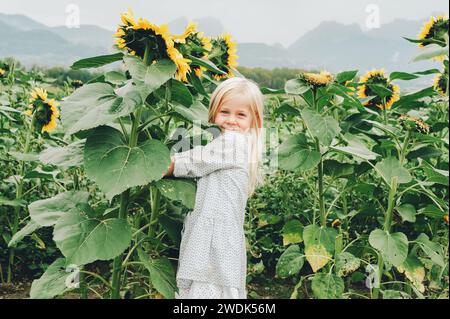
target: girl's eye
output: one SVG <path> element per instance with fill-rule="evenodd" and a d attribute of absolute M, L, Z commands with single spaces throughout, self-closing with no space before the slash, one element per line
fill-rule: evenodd
<path fill-rule="evenodd" d="M 228 111 L 221 111 L 221 113 L 228 113 Z"/>
<path fill-rule="evenodd" d="M 239 116 L 241 116 L 245 117 L 247 115 L 243 113 L 240 113 Z"/>

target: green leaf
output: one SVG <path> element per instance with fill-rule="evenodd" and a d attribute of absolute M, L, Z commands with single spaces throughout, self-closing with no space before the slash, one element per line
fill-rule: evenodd
<path fill-rule="evenodd" d="M 382 253 L 383 259 L 395 266 L 401 265 L 405 260 L 408 254 L 408 240 L 405 234 L 400 232 L 396 233 L 389 233 L 385 231 L 379 229 L 375 229 L 370 233 L 369 240 L 370 245 Z"/>
<path fill-rule="evenodd" d="M 441 267 L 445 267 L 446 263 L 444 257 L 444 252 L 443 248 L 440 244 L 430 241 L 427 235 L 423 233 L 421 233 L 417 238 L 415 241 L 423 251 L 433 262 Z"/>
<path fill-rule="evenodd" d="M 175 112 L 183 119 L 194 124 L 196 121 L 200 121 L 201 125 L 208 125 L 208 109 L 199 101 L 194 101 L 192 105 L 188 108 L 184 106 L 177 103 L 171 103 Z"/>
<path fill-rule="evenodd" d="M 397 80 L 395 79 L 404 80 L 410 80 L 417 79 L 419 76 L 415 74 L 404 72 L 392 72 L 390 75 L 390 81 Z"/>
<path fill-rule="evenodd" d="M 111 72 L 107 72 L 104 76 L 104 81 L 116 85 L 121 85 L 127 81 L 127 77 L 123 73 L 116 71 L 109 71 Z"/>
<path fill-rule="evenodd" d="M 341 277 L 346 276 L 347 276 L 355 271 L 359 268 L 361 263 L 360 259 L 356 257 L 352 254 L 347 252 L 341 252 L 336 258 L 336 274 Z"/>
<path fill-rule="evenodd" d="M 192 181 L 185 179 L 166 179 L 166 178 L 156 182 L 156 186 L 160 191 L 162 195 L 172 200 L 181 200 L 182 204 L 189 209 L 193 209 L 195 204 L 196 190 L 196 185 Z"/>
<path fill-rule="evenodd" d="M 181 82 L 174 79 L 172 79 L 171 82 L 171 99 L 178 102 L 183 105 L 187 107 L 191 106 L 193 102 L 193 97 L 188 88 Z"/>
<path fill-rule="evenodd" d="M 425 291 L 425 286 L 424 288 L 423 282 L 425 278 L 425 269 L 423 264 L 415 254 L 410 254 L 407 258 L 403 263 L 403 264 L 398 267 L 398 271 L 405 274 L 405 275 L 418 290 L 422 293 Z"/>
<path fill-rule="evenodd" d="M 283 89 L 275 89 L 264 87 L 263 87 L 260 89 L 262 94 L 285 94 L 285 90 Z"/>
<path fill-rule="evenodd" d="M 95 83 L 85 85 L 77 90 L 61 103 L 61 117 L 63 125 L 66 131 L 66 135 L 70 135 L 82 130 L 86 130 L 110 123 L 112 123 L 115 119 L 132 113 L 142 102 L 138 92 L 134 90 L 130 91 L 123 97 L 115 94 L 111 85 L 104 83 Z"/>
<path fill-rule="evenodd" d="M 283 102 L 279 107 L 274 110 L 274 115 L 277 116 L 281 115 L 282 114 L 291 114 L 295 116 L 300 116 L 300 111 L 296 108 L 290 105 L 289 103 Z"/>
<path fill-rule="evenodd" d="M 67 264 L 71 264 L 84 265 L 97 260 L 110 260 L 122 253 L 125 249 L 129 247 L 131 240 L 131 228 L 126 220 L 117 218 L 111 218 L 103 220 L 95 218 L 91 218 L 85 213 L 76 207 L 68 213 L 60 217 L 54 227 L 54 240 L 57 246 L 66 258 Z"/>
<path fill-rule="evenodd" d="M 335 247 L 335 243 L 337 232 L 335 229 L 326 227 L 320 227 L 317 225 L 313 224 L 305 227 L 303 233 L 303 238 L 305 245 L 305 252 L 306 258 L 311 266 L 314 272 L 316 272 L 327 264 L 330 260 L 334 251 Z"/>
<path fill-rule="evenodd" d="M 327 160 L 323 162 L 324 173 L 334 178 L 344 178 L 350 176 L 354 174 L 354 167 L 352 164 L 346 163 L 341 163 L 335 160 Z"/>
<path fill-rule="evenodd" d="M 393 177 L 397 177 L 398 179 L 397 181 L 399 184 L 408 183 L 412 180 L 412 176 L 410 175 L 409 171 L 400 164 L 399 160 L 394 157 L 388 157 L 383 160 L 375 165 L 375 169 L 380 174 L 389 186 Z"/>
<path fill-rule="evenodd" d="M 25 237 L 29 235 L 41 227 L 41 226 L 31 219 L 22 229 L 15 233 L 11 239 L 8 244 L 8 247 L 15 247 L 18 242 L 19 242 Z"/>
<path fill-rule="evenodd" d="M 148 66 L 139 58 L 135 56 L 126 56 L 124 59 L 125 64 L 129 71 L 134 81 L 139 87 L 143 101 L 147 96 L 147 95 L 154 91 L 173 77 L 177 69 L 177 68 L 174 62 L 168 59 L 159 60 L 155 63 Z"/>
<path fill-rule="evenodd" d="M 0 206 L 6 206 L 17 207 L 21 207 L 26 206 L 27 202 L 24 200 L 17 199 L 11 200 L 2 196 L 0 196 Z"/>
<path fill-rule="evenodd" d="M 301 253 L 298 245 L 291 245 L 285 250 L 278 260 L 276 267 L 276 273 L 277 277 L 282 278 L 286 278 L 298 274 L 302 268 L 304 264 L 304 257 Z"/>
<path fill-rule="evenodd" d="M 304 82 L 299 79 L 290 79 L 292 80 L 288 80 L 285 84 L 284 91 L 288 94 L 292 94 L 301 95 L 305 93 L 310 90 L 310 87 L 304 83 Z"/>
<path fill-rule="evenodd" d="M 320 299 L 338 299 L 342 298 L 342 295 L 345 287 L 343 279 L 333 274 L 327 273 L 317 273 L 313 278 L 311 287 L 313 292 L 314 296 Z"/>
<path fill-rule="evenodd" d="M 25 161 L 27 162 L 31 161 L 35 161 L 38 159 L 38 155 L 35 153 L 24 153 L 13 151 L 9 151 L 8 154 L 12 156 L 19 161 Z"/>
<path fill-rule="evenodd" d="M 440 45 L 434 44 L 430 44 L 421 50 L 421 52 L 414 57 L 411 61 L 412 62 L 417 62 L 419 61 L 431 59 L 440 56 L 447 56 L 448 58 L 449 53 L 449 49 L 448 45 L 445 47 L 441 47 Z"/>
<path fill-rule="evenodd" d="M 333 118 L 329 116 L 324 116 L 316 112 L 309 109 L 303 109 L 301 112 L 302 117 L 307 125 L 308 129 L 314 137 L 318 138 L 321 143 L 325 146 L 330 146 L 333 139 L 341 130 L 337 121 Z"/>
<path fill-rule="evenodd" d="M 401 217 L 403 222 L 405 221 L 412 222 L 412 223 L 416 221 L 416 210 L 414 206 L 410 204 L 404 204 L 402 205 L 397 207 L 396 209 L 399 214 Z"/>
<path fill-rule="evenodd" d="M 302 235 L 303 231 L 303 227 L 300 221 L 294 219 L 287 222 L 283 227 L 282 232 L 283 242 L 283 246 L 286 246 L 290 244 L 297 243 L 301 243 L 303 240 Z"/>
<path fill-rule="evenodd" d="M 198 58 L 188 54 L 187 57 L 187 58 L 191 60 L 191 65 L 204 67 L 208 70 L 213 72 L 214 73 L 223 74 L 221 75 L 226 75 L 227 73 L 219 69 L 215 64 L 208 60 Z"/>
<path fill-rule="evenodd" d="M 170 153 L 167 147 L 161 141 L 153 139 L 143 142 L 132 148 L 122 140 L 122 133 L 115 129 L 110 127 L 103 126 L 95 129 L 95 131 L 88 137 L 85 145 L 84 158 L 85 167 L 87 176 L 96 182 L 101 190 L 105 193 L 108 199 L 132 187 L 136 186 L 145 185 L 152 181 L 161 179 L 168 169 L 170 165 Z"/>
<path fill-rule="evenodd" d="M 305 135 L 300 133 L 290 137 L 280 145 L 278 150 L 279 162 L 280 168 L 285 170 L 296 171 L 298 170 L 303 171 L 311 169 L 317 166 L 320 161 L 321 156 L 319 152 L 308 147 Z"/>
<path fill-rule="evenodd" d="M 39 155 L 39 159 L 42 163 L 54 165 L 62 168 L 66 168 L 76 166 L 81 166 L 83 163 L 83 151 L 85 142 L 85 138 L 74 142 L 66 146 L 62 147 L 49 147 L 43 151 Z"/>
<path fill-rule="evenodd" d="M 383 99 L 384 98 L 392 95 L 393 93 L 391 90 L 381 85 L 371 84 L 367 84 L 368 87 L 373 91 L 381 98 Z"/>
<path fill-rule="evenodd" d="M 67 191 L 50 198 L 36 201 L 32 203 L 28 206 L 30 214 L 30 216 L 35 222 L 41 226 L 51 226 L 55 224 L 60 217 L 66 214 L 71 210 L 76 207 L 76 203 L 87 203 L 89 196 L 89 192 L 75 191 Z"/>
<path fill-rule="evenodd" d="M 95 68 L 121 60 L 122 60 L 123 54 L 123 53 L 118 52 L 120 53 L 116 53 L 108 55 L 104 55 L 93 57 L 82 59 L 78 61 L 77 61 L 70 67 L 74 70 L 77 70 L 87 68 Z"/>
<path fill-rule="evenodd" d="M 71 289 L 67 287 L 66 281 L 70 281 L 74 274 L 66 272 L 65 268 L 66 262 L 64 258 L 58 258 L 49 266 L 42 276 L 38 279 L 33 281 L 30 292 L 30 299 L 50 299 L 62 294 Z"/>
<path fill-rule="evenodd" d="M 155 289 L 160 293 L 167 299 L 175 299 L 175 292 L 177 288 L 175 274 L 172 266 L 168 258 L 164 257 L 156 259 L 151 258 L 140 249 L 138 249 L 138 253 L 140 261 L 142 262 L 149 272 L 151 281 Z"/>
<path fill-rule="evenodd" d="M 337 74 L 335 80 L 336 82 L 341 83 L 341 84 L 347 82 L 345 81 L 350 81 L 354 79 L 358 72 L 358 70 L 353 70 L 351 71 L 344 71 Z"/>

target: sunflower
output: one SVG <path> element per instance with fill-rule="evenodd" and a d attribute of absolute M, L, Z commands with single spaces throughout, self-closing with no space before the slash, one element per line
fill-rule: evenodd
<path fill-rule="evenodd" d="M 23 113 L 29 116 L 34 116 L 35 122 L 41 130 L 41 132 L 49 132 L 56 128 L 57 124 L 57 118 L 59 117 L 58 104 L 54 99 L 48 99 L 48 95 L 46 90 L 41 88 L 36 88 L 31 91 L 29 101 L 30 103 L 29 108 L 31 108 Z"/>
<path fill-rule="evenodd" d="M 6 75 L 9 70 L 9 65 L 0 61 L 0 78 L 6 77 Z"/>
<path fill-rule="evenodd" d="M 333 77 L 332 74 L 327 71 L 323 70 L 319 73 L 300 73 L 299 78 L 314 88 L 317 88 L 322 87 L 327 85 L 333 81 Z"/>
<path fill-rule="evenodd" d="M 376 106 L 381 109 L 385 108 L 390 109 L 393 103 L 399 99 L 400 86 L 393 84 L 391 84 L 385 74 L 383 69 L 373 69 L 360 78 L 360 82 L 358 94 L 359 98 L 364 98 L 370 96 L 374 96 L 374 98 L 364 103 L 365 106 Z M 385 106 L 383 104 L 383 99 L 373 90 L 368 85 L 376 85 L 381 86 L 391 91 L 391 94 L 386 97 Z"/>
<path fill-rule="evenodd" d="M 173 36 L 175 46 L 184 56 L 191 55 L 197 58 L 202 59 L 207 59 L 208 55 L 212 48 L 211 40 L 205 36 L 203 32 L 197 32 L 197 25 L 190 21 L 183 34 Z M 199 78 L 206 69 L 201 66 L 193 66 L 192 69 Z"/>
<path fill-rule="evenodd" d="M 448 78 L 445 73 L 440 73 L 435 77 L 433 86 L 434 88 L 440 95 L 445 96 L 448 92 L 447 93 Z"/>
<path fill-rule="evenodd" d="M 422 28 L 418 36 L 418 40 L 424 40 L 417 45 L 422 48 L 432 43 L 434 43 L 444 47 L 446 42 L 445 35 L 448 35 L 449 21 L 447 16 L 440 16 L 434 17 L 430 17 L 430 19 L 424 23 Z M 434 60 L 438 60 L 442 61 L 445 57 L 445 55 L 441 55 L 433 58 Z"/>
<path fill-rule="evenodd" d="M 405 114 L 402 114 L 399 118 L 399 120 L 402 126 L 408 130 L 413 130 L 413 129 L 424 134 L 428 134 L 430 129 L 429 126 L 420 119 L 416 117 Z"/>
<path fill-rule="evenodd" d="M 214 79 L 219 80 L 229 77 L 233 77 L 234 75 L 231 69 L 237 67 L 238 64 L 237 61 L 238 56 L 236 54 L 237 49 L 236 48 L 237 44 L 231 39 L 231 35 L 227 33 L 223 33 L 220 37 L 211 40 L 211 51 L 208 57 L 209 60 L 213 63 L 221 70 L 228 74 L 217 74 L 213 72 L 211 74 Z"/>
<path fill-rule="evenodd" d="M 80 80 L 74 79 L 76 80 L 72 80 L 71 83 L 72 87 L 75 88 L 75 89 L 80 87 L 83 86 L 83 82 Z"/>
<path fill-rule="evenodd" d="M 122 24 L 118 27 L 117 31 L 114 35 L 118 48 L 127 50 L 132 55 L 138 56 L 144 59 L 147 46 L 151 49 L 147 52 L 150 63 L 154 63 L 159 60 L 168 58 L 176 64 L 177 68 L 176 79 L 187 82 L 186 74 L 190 72 L 189 59 L 185 59 L 181 53 L 174 47 L 174 40 L 169 33 L 168 26 L 164 24 L 159 26 L 152 23 L 145 19 L 140 18 L 136 20 L 131 9 L 129 11 L 121 15 Z"/>

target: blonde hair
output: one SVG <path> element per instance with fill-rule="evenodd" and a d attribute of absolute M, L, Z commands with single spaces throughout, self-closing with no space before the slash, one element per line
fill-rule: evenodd
<path fill-rule="evenodd" d="M 252 122 L 250 128 L 249 176 L 249 182 L 248 195 L 251 196 L 258 186 L 262 185 L 264 181 L 264 175 L 262 171 L 262 165 L 263 143 L 264 138 L 263 133 L 263 118 L 264 98 L 257 84 L 251 80 L 240 77 L 232 77 L 220 83 L 213 92 L 210 101 L 208 115 L 208 121 L 213 124 L 216 116 L 222 104 L 226 99 L 231 98 L 237 95 L 245 95 L 249 100 L 249 110 L 252 118 Z"/>

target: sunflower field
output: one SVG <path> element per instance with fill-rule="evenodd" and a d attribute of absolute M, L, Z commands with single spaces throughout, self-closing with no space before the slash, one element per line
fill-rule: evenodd
<path fill-rule="evenodd" d="M 200 138 L 204 145 L 208 140 L 203 132 L 212 125 L 208 120 L 209 97 L 215 87 L 226 78 L 243 75 L 238 71 L 236 44 L 229 33 L 213 39 L 199 31 L 195 23 L 189 23 L 182 34 L 172 34 L 167 25 L 157 25 L 129 11 L 121 15 L 115 38 L 115 51 L 108 55 L 90 57 L 74 62 L 71 69 L 96 69 L 115 62 L 121 65 L 117 70 L 102 72 L 87 82 L 66 81 L 62 86 L 41 72 L 23 69 L 12 59 L 0 59 L 0 68 L 0 293 L 23 281 L 31 282 L 25 298 L 174 298 L 176 287 L 175 277 L 182 224 L 186 213 L 195 207 L 196 181 L 163 176 L 170 164 L 170 149 L 178 143 Z M 436 68 L 411 73 L 396 71 L 387 72 L 381 67 L 370 70 L 346 70 L 334 75 L 326 71 L 299 73 L 280 89 L 260 87 L 265 99 L 266 128 L 277 130 L 276 147 L 266 149 L 277 158 L 277 169 L 266 176 L 266 181 L 248 201 L 245 228 L 247 243 L 247 281 L 249 298 L 336 299 L 448 298 L 449 276 L 449 220 L 448 191 L 449 137 L 448 92 L 449 86 L 448 17 L 436 16 L 425 22 L 416 39 L 404 38 L 419 48 L 412 61 L 433 60 Z M 435 76 L 428 86 L 415 91 L 402 90 L 402 82 Z M 180 128 L 188 130 L 188 136 L 173 134 Z"/>

